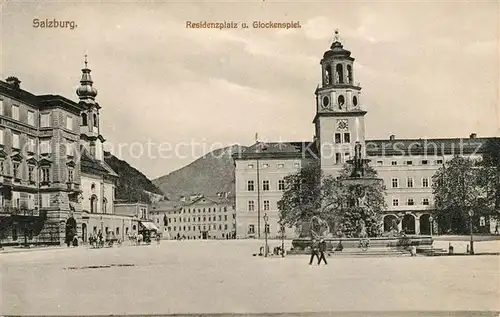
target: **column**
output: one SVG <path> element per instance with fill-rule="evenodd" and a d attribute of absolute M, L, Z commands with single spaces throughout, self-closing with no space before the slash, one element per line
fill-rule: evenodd
<path fill-rule="evenodd" d="M 415 233 L 416 235 L 420 235 L 420 216 L 415 216 Z"/>

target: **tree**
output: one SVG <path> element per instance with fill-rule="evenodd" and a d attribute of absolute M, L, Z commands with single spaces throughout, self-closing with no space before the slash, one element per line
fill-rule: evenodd
<path fill-rule="evenodd" d="M 310 220 L 314 216 L 319 216 L 321 205 L 321 181 L 323 174 L 318 162 L 314 162 L 303 167 L 296 173 L 289 175 L 284 178 L 285 186 L 285 190 L 282 197 L 278 202 L 278 210 L 280 211 L 281 223 L 290 227 L 297 226 L 297 225 Z"/>
<path fill-rule="evenodd" d="M 481 206 L 481 200 L 477 198 L 482 196 L 483 188 L 480 184 L 485 181 L 481 176 L 480 170 L 476 166 L 476 162 L 467 157 L 456 156 L 451 160 L 437 170 L 433 177 L 433 191 L 438 225 L 451 233 L 462 234 L 467 234 L 469 230 L 469 211 L 478 210 Z"/>
<path fill-rule="evenodd" d="M 385 208 L 384 192 L 385 188 L 382 183 L 351 184 L 347 185 L 342 182 L 351 175 L 352 167 L 346 164 L 337 178 L 330 175 L 324 175 L 319 164 L 314 163 L 304 167 L 296 173 L 285 177 L 285 190 L 282 197 L 278 202 L 278 206 L 282 223 L 290 227 L 309 223 L 312 217 L 316 216 L 328 222 L 331 230 L 335 228 L 335 233 L 340 230 L 342 235 L 349 237 L 356 236 L 360 229 L 362 221 L 364 223 L 369 236 L 377 236 L 380 232 L 380 214 Z M 377 174 L 373 168 L 367 167 L 366 172 L 366 177 L 376 178 Z M 359 198 L 365 198 L 367 206 L 360 206 L 356 204 Z"/>

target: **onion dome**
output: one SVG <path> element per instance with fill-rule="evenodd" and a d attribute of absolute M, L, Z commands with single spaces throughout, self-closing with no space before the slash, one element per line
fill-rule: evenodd
<path fill-rule="evenodd" d="M 329 50 L 325 52 L 323 57 L 325 58 L 332 57 L 350 57 L 351 53 L 349 50 L 344 49 L 342 44 L 340 43 L 339 34 L 338 30 L 335 30 L 334 42 L 332 44 Z"/>
<path fill-rule="evenodd" d="M 97 94 L 97 90 L 96 88 L 92 86 L 93 82 L 90 74 L 91 70 L 87 67 L 87 57 L 85 54 L 85 67 L 82 71 L 82 76 L 80 82 L 81 85 L 77 88 L 76 93 L 79 97 L 82 100 L 86 99 L 90 99 L 94 100 Z"/>

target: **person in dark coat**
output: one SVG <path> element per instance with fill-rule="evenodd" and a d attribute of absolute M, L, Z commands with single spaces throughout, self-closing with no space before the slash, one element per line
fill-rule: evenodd
<path fill-rule="evenodd" d="M 325 257 L 326 247 L 326 241 L 322 238 L 320 241 L 318 246 L 319 250 L 318 264 L 319 265 L 321 264 L 321 260 L 323 260 L 326 266 L 327 264 L 327 262 Z"/>
<path fill-rule="evenodd" d="M 313 260 L 315 256 L 319 261 L 318 250 L 318 244 L 316 240 L 314 239 L 312 240 L 311 251 L 311 255 L 309 265 L 312 265 Z"/>

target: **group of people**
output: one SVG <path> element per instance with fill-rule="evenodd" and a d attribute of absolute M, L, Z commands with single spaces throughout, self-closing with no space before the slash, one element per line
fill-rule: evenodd
<path fill-rule="evenodd" d="M 103 234 L 101 230 L 99 230 L 98 233 L 94 233 L 89 236 L 89 242 L 90 246 L 96 248 L 100 247 L 104 247 L 106 243 L 107 243 L 109 247 L 112 247 L 114 242 L 115 242 L 120 246 L 122 242 L 120 237 L 116 238 L 115 233 L 111 231 L 112 232 L 108 231 L 105 237 Z"/>
<path fill-rule="evenodd" d="M 327 246 L 326 247 L 326 242 L 322 237 L 319 242 L 314 238 L 313 238 L 312 242 L 311 251 L 311 255 L 309 263 L 309 265 L 312 265 L 315 256 L 318 260 L 318 265 L 320 265 L 322 260 L 323 261 L 326 266 L 328 264 L 326 260 L 325 254 Z"/>

